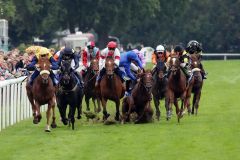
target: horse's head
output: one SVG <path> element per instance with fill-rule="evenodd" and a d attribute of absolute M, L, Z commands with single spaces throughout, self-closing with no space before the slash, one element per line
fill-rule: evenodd
<path fill-rule="evenodd" d="M 189 57 L 190 68 L 194 77 L 196 78 L 194 79 L 197 79 L 201 81 L 202 76 L 201 76 L 200 61 L 197 55 L 195 54 L 191 54 Z"/>
<path fill-rule="evenodd" d="M 143 70 L 143 73 L 142 73 L 138 75 L 140 78 L 140 82 L 144 87 L 148 93 L 151 93 L 152 86 L 153 82 L 153 78 L 151 72 L 152 71 L 146 70 L 148 71 Z"/>
<path fill-rule="evenodd" d="M 91 71 L 94 71 L 92 72 L 97 73 L 99 70 L 99 63 L 98 59 L 94 58 L 92 58 L 90 63 L 90 67 Z"/>
<path fill-rule="evenodd" d="M 180 68 L 180 61 L 178 56 L 172 56 L 170 60 L 170 69 L 173 74 L 176 75 L 177 72 Z"/>
<path fill-rule="evenodd" d="M 114 59 L 111 57 L 107 57 L 105 63 L 105 67 L 107 76 L 113 76 L 114 72 L 114 68 L 115 64 L 114 63 Z"/>
<path fill-rule="evenodd" d="M 156 66 L 156 70 L 157 72 L 156 73 L 158 78 L 161 80 L 164 78 L 164 73 L 165 73 L 167 68 L 166 67 L 165 63 L 161 61 L 158 61 L 157 65 Z"/>
<path fill-rule="evenodd" d="M 48 84 L 49 80 L 49 79 L 51 64 L 48 58 L 49 57 L 40 57 L 38 61 L 39 68 L 41 79 L 42 77 L 42 83 L 44 84 Z"/>
<path fill-rule="evenodd" d="M 71 60 L 62 60 L 61 65 L 62 80 L 63 84 L 67 85 L 68 84 L 69 84 L 71 78 L 70 74 L 72 71 L 71 64 Z"/>

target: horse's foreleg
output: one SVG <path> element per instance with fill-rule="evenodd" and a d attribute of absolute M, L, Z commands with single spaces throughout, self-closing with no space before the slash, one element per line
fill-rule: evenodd
<path fill-rule="evenodd" d="M 70 105 L 70 117 L 72 126 L 72 130 L 76 129 L 75 128 L 74 124 L 75 122 L 75 117 L 74 117 L 76 109 L 76 104 L 72 105 Z"/>
<path fill-rule="evenodd" d="M 190 113 L 194 114 L 195 110 L 195 106 L 194 108 L 196 100 L 196 94 L 194 92 L 193 96 L 192 105 L 192 112 Z"/>
<path fill-rule="evenodd" d="M 167 118 L 168 114 L 168 109 L 169 103 L 168 105 L 169 102 L 167 97 L 165 97 L 165 103 L 166 115 Z"/>
<path fill-rule="evenodd" d="M 46 132 L 50 132 L 50 130 L 51 132 L 49 123 L 51 115 L 51 111 L 52 107 L 48 104 L 48 107 L 46 115 L 47 119 L 47 124 L 45 130 Z"/>
<path fill-rule="evenodd" d="M 160 117 L 160 113 L 161 115 L 159 108 L 159 101 L 154 95 L 153 98 L 156 111 L 156 117 L 159 122 Z"/>
<path fill-rule="evenodd" d="M 107 99 L 103 98 L 102 97 L 101 103 L 102 101 L 103 111 L 103 120 L 105 120 L 111 115 L 109 114 L 108 114 L 106 109 Z"/>
<path fill-rule="evenodd" d="M 97 111 L 98 113 L 101 112 L 101 108 L 100 99 L 98 97 L 97 100 L 98 110 Z"/>
<path fill-rule="evenodd" d="M 92 101 L 94 105 L 94 112 L 97 113 L 96 103 L 95 100 L 97 99 L 93 98 L 92 97 Z"/>
<path fill-rule="evenodd" d="M 85 95 L 86 108 L 87 111 L 90 111 L 89 103 L 89 99 L 91 99 Z"/>
<path fill-rule="evenodd" d="M 195 107 L 196 111 L 195 115 L 197 115 L 199 106 L 199 103 L 201 95 L 201 91 L 199 91 L 196 95 L 196 100 L 194 104 L 194 109 Z"/>
<path fill-rule="evenodd" d="M 120 100 L 119 99 L 115 102 L 116 108 L 116 113 L 115 120 L 118 121 L 119 121 L 119 117 L 120 113 L 119 112 Z"/>

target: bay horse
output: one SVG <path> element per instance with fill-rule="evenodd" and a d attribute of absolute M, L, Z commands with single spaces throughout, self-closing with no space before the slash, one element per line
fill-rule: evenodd
<path fill-rule="evenodd" d="M 161 99 L 165 98 L 165 108 L 167 112 L 168 110 L 168 102 L 166 96 L 166 92 L 167 84 L 168 80 L 166 74 L 165 75 L 167 68 L 164 62 L 162 61 L 158 61 L 155 71 L 152 73 L 153 77 L 153 86 L 152 91 L 153 99 L 156 111 L 156 116 L 159 121 L 161 113 L 159 109 L 160 101 Z"/>
<path fill-rule="evenodd" d="M 60 76 L 59 87 L 56 94 L 57 100 L 57 104 L 60 113 L 61 119 L 64 125 L 71 124 L 72 124 L 72 130 L 76 129 L 74 125 L 75 121 L 75 117 L 74 119 L 76 108 L 78 109 L 78 119 L 82 118 L 81 117 L 82 102 L 83 94 L 83 90 L 81 89 L 78 81 L 71 66 L 71 60 L 62 60 L 60 68 L 61 71 Z M 69 105 L 69 111 L 68 118 L 66 118 L 66 115 L 67 105 Z"/>
<path fill-rule="evenodd" d="M 26 89 L 28 98 L 32 106 L 33 116 L 34 117 L 33 122 L 34 124 L 38 124 L 41 120 L 42 116 L 40 112 L 40 106 L 43 105 L 48 104 L 48 108 L 46 113 L 47 115 L 47 124 L 45 130 L 47 132 L 51 132 L 50 128 L 49 123 L 51 115 L 51 109 L 53 113 L 52 118 L 51 128 L 56 128 L 57 126 L 55 120 L 56 119 L 55 112 L 55 98 L 56 100 L 55 93 L 55 87 L 49 75 L 50 75 L 50 65 L 51 65 L 49 60 L 48 57 L 40 57 L 38 61 L 39 68 L 38 68 L 40 73 L 36 78 L 34 81 L 32 87 L 27 81 Z"/>
<path fill-rule="evenodd" d="M 180 121 L 180 119 L 183 115 L 184 105 L 185 101 L 187 88 L 187 79 L 185 75 L 180 67 L 180 61 L 178 56 L 173 56 L 170 58 L 170 62 L 169 67 L 170 72 L 167 85 L 167 90 L 168 106 L 167 119 L 168 121 L 171 117 L 172 113 L 172 105 L 174 104 L 176 108 L 176 112 L 178 120 L 179 123 Z M 181 110 L 179 109 L 178 102 L 178 98 L 182 99 L 181 100 Z"/>
<path fill-rule="evenodd" d="M 203 84 L 203 81 L 200 66 L 201 65 L 199 60 L 197 56 L 195 54 L 191 54 L 189 58 L 190 59 L 190 63 L 191 75 L 190 79 L 188 83 L 188 88 L 186 98 L 186 103 L 187 107 L 192 114 L 194 114 L 194 109 L 196 109 L 195 115 L 197 115 L 198 110 L 199 106 L 199 102 L 201 97 L 201 92 Z M 190 105 L 191 93 L 193 93 L 192 110 L 190 109 Z"/>
<path fill-rule="evenodd" d="M 95 85 L 97 74 L 99 70 L 99 62 L 97 58 L 92 58 L 90 64 L 90 68 L 89 66 L 83 78 L 84 80 L 84 90 L 85 100 L 87 107 L 87 111 L 90 111 L 89 105 L 89 101 L 91 97 L 92 99 L 92 101 L 94 105 L 94 111 L 96 112 L 100 112 L 101 110 L 100 101 L 100 97 L 98 95 L 97 91 L 95 87 Z M 98 108 L 96 108 L 96 102 L 95 104 L 96 99 L 97 101 Z"/>
<path fill-rule="evenodd" d="M 130 96 L 128 96 L 123 99 L 122 108 L 122 123 L 124 123 L 130 121 L 130 114 L 136 112 L 137 114 L 137 119 L 135 122 L 135 124 L 142 123 L 147 123 L 152 121 L 153 110 L 152 109 L 150 103 L 151 105 L 151 95 L 152 89 L 153 79 L 151 71 L 147 70 L 145 73 L 145 71 L 137 76 L 140 77 L 140 81 L 135 85 Z"/>
<path fill-rule="evenodd" d="M 105 66 L 106 72 L 101 81 L 100 82 L 100 93 L 103 110 L 103 120 L 106 120 L 110 115 L 111 114 L 107 113 L 106 105 L 108 100 L 111 100 L 115 102 L 116 110 L 115 120 L 118 121 L 119 121 L 119 117 L 120 113 L 119 112 L 120 100 L 124 95 L 125 90 L 124 90 L 120 77 L 115 73 L 114 72 L 115 68 L 114 59 L 111 57 L 107 57 L 105 61 Z"/>

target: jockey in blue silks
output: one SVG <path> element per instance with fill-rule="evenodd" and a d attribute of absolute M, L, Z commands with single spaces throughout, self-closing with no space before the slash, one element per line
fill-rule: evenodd
<path fill-rule="evenodd" d="M 41 57 L 46 57 L 44 56 L 48 57 L 49 60 L 51 64 L 51 69 L 56 70 L 58 69 L 58 65 L 56 61 L 53 58 L 50 53 L 48 49 L 44 47 L 39 47 L 36 52 L 35 55 L 32 60 L 30 64 L 28 65 L 27 66 L 27 70 L 34 70 L 34 71 L 30 78 L 30 79 L 29 83 L 32 87 L 34 79 L 41 73 L 38 71 L 36 66 L 34 66 L 38 63 L 38 59 Z M 50 70 L 50 75 L 49 75 L 52 80 L 54 86 L 57 85 L 58 82 L 53 72 L 51 71 Z"/>
<path fill-rule="evenodd" d="M 137 82 L 137 77 L 132 73 L 131 68 L 131 63 L 133 62 L 137 63 L 136 64 L 139 68 L 141 71 L 143 68 L 143 66 L 141 61 L 138 55 L 137 56 L 137 52 L 139 52 L 139 51 L 135 49 L 136 50 L 132 50 L 127 52 L 122 53 L 121 55 L 119 67 L 122 68 L 124 68 L 125 72 L 127 77 L 130 78 L 132 86 L 130 89 L 129 85 L 126 85 L 126 91 L 127 89 L 126 95 L 128 95 L 132 92 L 131 91 Z"/>

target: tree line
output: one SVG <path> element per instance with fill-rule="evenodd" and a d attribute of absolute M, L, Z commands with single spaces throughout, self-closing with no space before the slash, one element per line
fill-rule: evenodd
<path fill-rule="evenodd" d="M 11 45 L 15 47 L 22 43 L 31 43 L 34 37 L 39 37 L 45 40 L 46 45 L 50 45 L 53 38 L 56 38 L 56 31 L 60 31 L 68 28 L 72 34 L 77 26 L 83 32 L 87 32 L 93 30 L 98 34 L 98 45 L 103 48 L 108 40 L 108 36 L 111 35 L 118 37 L 124 45 L 130 43 L 141 43 L 147 46 L 155 46 L 159 44 L 177 44 L 182 43 L 184 46 L 190 40 L 195 39 L 202 43 L 205 52 L 239 52 L 240 36 L 240 14 L 237 12 L 240 7 L 240 0 L 214 0 L 216 1 L 203 0 L 199 1 L 195 0 L 107 0 L 73 0 L 69 1 L 65 0 L 11 0 L 0 0 L 0 12 L 0 18 L 6 18 L 9 22 L 9 35 Z"/>

